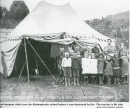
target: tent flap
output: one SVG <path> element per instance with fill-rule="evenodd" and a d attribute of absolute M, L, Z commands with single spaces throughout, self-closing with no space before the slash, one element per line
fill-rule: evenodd
<path fill-rule="evenodd" d="M 1 51 L 1 55 L 0 53 L 1 57 L 1 73 L 6 77 L 10 76 L 11 73 L 13 69 L 16 57 L 18 49 L 20 45 L 21 41 L 20 41 L 16 44 L 11 45 L 13 46 L 8 46 L 12 43 L 11 41 L 7 42 L 6 47 L 6 48 L 11 50 L 6 50 L 6 49 Z"/>

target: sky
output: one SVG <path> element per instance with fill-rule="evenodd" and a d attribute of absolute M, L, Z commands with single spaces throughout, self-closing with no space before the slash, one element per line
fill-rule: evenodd
<path fill-rule="evenodd" d="M 78 15 L 82 20 L 92 20 L 97 18 L 101 19 L 102 17 L 106 17 L 108 15 L 112 15 L 122 12 L 129 11 L 129 8 L 130 0 L 43 0 L 53 4 L 58 5 L 62 5 L 68 3 L 69 3 Z M 31 12 L 37 5 L 41 0 L 24 0 L 30 11 Z M 8 10 L 10 7 L 10 6 L 14 0 L 0 0 L 1 1 L 1 5 L 6 7 Z"/>

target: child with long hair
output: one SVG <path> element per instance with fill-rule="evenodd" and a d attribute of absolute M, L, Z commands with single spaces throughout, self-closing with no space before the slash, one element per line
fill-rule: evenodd
<path fill-rule="evenodd" d="M 113 74 L 114 80 L 114 84 L 120 84 L 119 79 L 121 75 L 121 59 L 119 57 L 119 53 L 115 53 L 114 56 L 113 61 L 112 59 L 113 63 Z"/>
<path fill-rule="evenodd" d="M 121 61 L 121 65 L 122 75 L 122 79 L 123 83 L 128 83 L 129 79 L 129 60 L 127 56 L 127 51 L 123 51 L 122 54 Z"/>

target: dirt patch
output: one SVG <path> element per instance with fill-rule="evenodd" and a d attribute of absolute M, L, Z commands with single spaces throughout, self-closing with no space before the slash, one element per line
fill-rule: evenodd
<path fill-rule="evenodd" d="M 37 101 L 38 102 L 113 102 L 117 101 L 128 102 L 129 100 L 128 94 L 129 92 L 129 88 L 128 84 L 118 85 L 112 85 L 108 86 L 104 85 L 94 85 L 90 84 L 85 86 L 82 84 L 79 86 L 65 86 L 59 82 L 57 83 L 59 84 L 55 84 L 54 81 L 51 76 L 43 76 L 41 77 L 31 77 L 31 80 L 28 84 L 27 81 L 26 77 L 22 77 L 19 79 L 18 77 L 14 77 L 7 79 L 2 79 L 1 90 L 1 101 L 12 102 L 16 101 L 31 102 Z"/>

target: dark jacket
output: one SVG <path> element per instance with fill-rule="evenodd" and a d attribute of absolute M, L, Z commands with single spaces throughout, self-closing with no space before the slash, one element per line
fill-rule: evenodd
<path fill-rule="evenodd" d="M 112 62 L 113 60 L 113 67 L 121 67 L 121 59 L 119 58 L 113 58 Z"/>
<path fill-rule="evenodd" d="M 72 61 L 72 68 L 73 70 L 77 70 L 81 69 L 81 63 L 79 59 L 77 58 L 73 58 Z"/>

